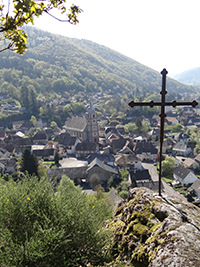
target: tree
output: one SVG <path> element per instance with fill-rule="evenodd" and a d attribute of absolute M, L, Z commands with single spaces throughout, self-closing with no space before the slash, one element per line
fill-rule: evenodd
<path fill-rule="evenodd" d="M 55 121 L 51 121 L 50 127 L 53 129 L 59 126 L 57 124 Z"/>
<path fill-rule="evenodd" d="M 70 8 L 68 13 L 65 5 L 67 0 L 53 0 L 55 1 L 48 0 L 44 1 L 22 0 L 13 0 L 12 4 L 9 0 L 6 6 L 3 1 L 0 7 L 0 13 L 1 11 L 0 20 L 0 33 L 3 34 L 4 38 L 1 38 L 1 42 L 7 40 L 5 47 L 0 50 L 1 52 L 7 49 L 17 52 L 19 54 L 23 54 L 27 49 L 26 42 L 27 44 L 27 34 L 20 28 L 24 25 L 30 23 L 34 24 L 35 17 L 39 17 L 45 13 L 60 21 L 64 21 L 73 24 L 78 24 L 78 14 L 82 12 L 80 8 L 73 4 Z M 63 14 L 67 14 L 67 18 L 63 20 L 57 18 L 51 14 L 51 11 L 57 9 Z"/>
<path fill-rule="evenodd" d="M 34 125 L 35 127 L 37 120 L 35 116 L 31 116 L 30 123 L 32 123 L 33 127 Z"/>
<path fill-rule="evenodd" d="M 30 149 L 26 148 L 23 152 L 20 165 L 20 170 L 21 172 L 25 172 L 27 171 L 30 175 L 34 175 L 32 174 L 38 175 L 38 161 L 36 156 L 32 153 L 31 153 Z"/>
<path fill-rule="evenodd" d="M 18 266 L 22 267 L 33 266 L 49 266 L 53 267 L 60 266 L 106 266 L 106 243 L 110 242 L 110 231 L 102 226 L 105 219 L 110 218 L 112 213 L 107 211 L 108 207 L 104 198 L 99 200 L 89 201 L 87 194 L 83 193 L 81 188 L 74 185 L 73 181 L 65 176 L 61 180 L 60 184 L 57 188 L 57 193 L 56 195 L 52 185 L 48 179 L 42 178 L 38 181 L 37 177 L 30 177 L 26 175 L 21 183 L 10 180 L 6 182 L 1 178 L 0 194 L 1 198 L 0 213 L 0 230 L 2 234 L 0 236 L 1 249 L 0 266 Z M 12 257 L 9 256 L 12 252 Z"/>
<path fill-rule="evenodd" d="M 173 173 L 175 166 L 175 160 L 169 157 L 166 157 L 168 158 L 164 158 L 166 159 L 162 161 L 162 176 L 164 177 L 168 177 L 172 178 L 173 177 Z"/>
<path fill-rule="evenodd" d="M 135 123 L 139 130 L 142 128 L 142 123 L 140 119 L 138 118 L 137 118 Z"/>
<path fill-rule="evenodd" d="M 56 150 L 54 157 L 55 164 L 58 165 L 59 163 L 59 161 L 60 157 L 58 152 Z"/>

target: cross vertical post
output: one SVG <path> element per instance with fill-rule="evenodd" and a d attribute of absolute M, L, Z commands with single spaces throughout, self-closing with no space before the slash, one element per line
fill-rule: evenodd
<path fill-rule="evenodd" d="M 159 166 L 159 194 L 161 197 L 161 173 L 162 155 L 162 150 L 164 134 L 164 120 L 166 116 L 165 111 L 165 95 L 167 94 L 166 87 L 166 76 L 168 73 L 166 69 L 163 69 L 162 73 L 161 71 L 162 77 L 162 89 L 160 93 L 161 95 L 161 112 L 159 116 L 160 116 L 160 149 Z"/>
<path fill-rule="evenodd" d="M 131 101 L 129 104 L 129 106 L 133 108 L 135 106 L 151 106 L 149 107 L 159 106 L 161 107 L 160 120 L 160 150 L 159 169 L 159 196 L 161 196 L 161 183 L 162 163 L 162 150 L 164 134 L 164 120 L 166 116 L 165 111 L 165 106 L 171 106 L 175 108 L 177 106 L 189 105 L 193 107 L 197 106 L 198 104 L 195 100 L 191 102 L 176 102 L 175 100 L 171 102 L 166 102 L 165 99 L 165 95 L 167 94 L 166 87 L 166 77 L 167 73 L 168 73 L 166 69 L 163 69 L 161 73 L 162 75 L 162 89 L 160 93 L 161 95 L 161 102 L 156 102 L 152 101 L 148 102 L 137 102 Z"/>

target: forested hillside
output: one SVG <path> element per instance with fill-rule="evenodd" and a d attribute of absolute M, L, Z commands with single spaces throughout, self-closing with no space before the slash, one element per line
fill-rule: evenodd
<path fill-rule="evenodd" d="M 175 79 L 180 82 L 188 85 L 193 85 L 200 86 L 200 67 L 198 68 L 196 68 L 190 69 L 186 71 L 176 75 L 175 77 L 174 75 L 174 79 Z"/>
<path fill-rule="evenodd" d="M 113 87 L 119 91 L 119 86 L 122 91 L 132 92 L 136 92 L 136 88 L 142 91 L 160 91 L 161 83 L 161 74 L 123 55 L 105 47 L 88 41 L 69 38 L 59 36 L 30 27 L 26 27 L 25 31 L 27 32 L 29 37 L 28 42 L 29 49 L 23 56 L 19 56 L 9 51 L 0 52 L 0 68 L 1 90 L 4 91 L 8 89 L 17 99 L 18 95 L 18 88 L 21 86 L 33 85 L 37 92 L 53 91 L 61 94 L 66 91 L 72 95 L 80 91 L 88 92 L 103 91 L 111 90 L 114 94 Z M 167 83 L 168 91 L 177 93 L 188 92 L 191 88 L 168 78 Z M 8 84 L 13 86 L 9 88 Z"/>

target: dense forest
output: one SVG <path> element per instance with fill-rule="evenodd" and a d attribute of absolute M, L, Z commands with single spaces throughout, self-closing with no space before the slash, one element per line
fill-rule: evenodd
<path fill-rule="evenodd" d="M 0 54 L 0 80 L 1 82 L 0 91 L 8 94 L 10 98 L 14 99 L 19 102 L 22 107 L 26 107 L 30 114 L 42 117 L 48 121 L 54 120 L 61 125 L 60 117 L 64 114 L 65 118 L 73 113 L 73 107 L 61 108 L 57 108 L 57 114 L 52 114 L 56 111 L 52 107 L 42 106 L 45 102 L 67 94 L 68 99 L 75 96 L 81 95 L 86 97 L 88 94 L 100 92 L 109 96 L 96 108 L 100 112 L 105 112 L 110 115 L 117 112 L 126 112 L 128 108 L 127 103 L 129 99 L 143 101 L 160 99 L 161 81 L 161 74 L 121 54 L 110 49 L 87 40 L 80 40 L 61 36 L 42 31 L 32 27 L 24 27 L 29 37 L 28 42 L 28 50 L 22 57 L 10 51 L 5 51 Z M 195 93 L 195 87 L 184 85 L 168 77 L 167 80 L 168 100 L 172 100 L 179 97 L 184 93 Z M 0 118 L 4 117 L 1 110 Z M 75 100 L 77 102 L 81 100 L 76 97 Z M 119 103 L 116 105 L 116 96 Z"/>

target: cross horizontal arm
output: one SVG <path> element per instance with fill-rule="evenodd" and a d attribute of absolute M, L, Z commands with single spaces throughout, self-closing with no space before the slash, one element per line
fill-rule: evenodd
<path fill-rule="evenodd" d="M 199 103 L 195 100 L 191 102 L 176 102 L 175 100 L 171 102 L 163 102 L 165 103 L 160 102 L 156 102 L 152 101 L 148 102 L 137 102 L 131 101 L 129 104 L 129 106 L 133 108 L 135 106 L 148 106 L 152 107 L 157 106 L 170 106 L 174 107 L 179 106 L 184 106 L 188 105 L 194 107 L 196 107 L 198 104 Z"/>

